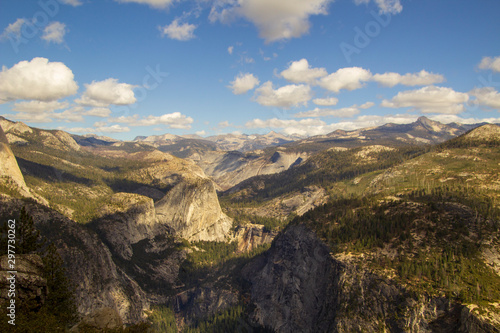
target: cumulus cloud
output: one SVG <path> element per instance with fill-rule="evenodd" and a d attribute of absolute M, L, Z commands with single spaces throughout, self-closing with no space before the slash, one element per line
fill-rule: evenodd
<path fill-rule="evenodd" d="M 358 107 L 362 109 L 367 109 L 373 107 L 374 105 L 374 103 L 372 102 L 367 102 L 363 104 Z"/>
<path fill-rule="evenodd" d="M 230 121 L 221 121 L 223 122 L 219 122 L 218 127 L 218 128 L 223 129 L 221 128 L 226 128 L 232 126 L 229 122 Z"/>
<path fill-rule="evenodd" d="M 304 105 L 312 98 L 312 94 L 310 86 L 306 85 L 289 85 L 281 87 L 275 90 L 271 81 L 267 81 L 258 88 L 256 90 L 255 100 L 260 104 L 266 106 L 272 106 L 285 108 L 289 108 L 293 106 Z"/>
<path fill-rule="evenodd" d="M 271 128 L 279 130 L 285 134 L 290 135 L 294 134 L 303 135 L 311 135 L 324 134 L 329 129 L 326 129 L 327 125 L 324 121 L 317 119 L 308 119 L 294 120 L 280 119 L 275 118 L 271 119 L 264 120 L 258 119 L 254 119 L 246 123 L 244 127 L 253 129 L 260 128 Z"/>
<path fill-rule="evenodd" d="M 494 88 L 490 87 L 485 87 L 481 88 L 476 88 L 469 92 L 469 95 L 476 97 L 472 102 L 472 104 L 486 106 L 495 109 L 500 110 L 500 94 Z"/>
<path fill-rule="evenodd" d="M 374 0 L 374 1 L 377 5 L 379 7 L 379 11 L 380 13 L 389 14 L 397 14 L 401 12 L 403 8 L 400 2 L 400 0 Z M 360 4 L 367 4 L 372 0 L 354 0 L 355 4 L 359 5 Z"/>
<path fill-rule="evenodd" d="M 457 114 L 458 114 L 464 111 L 464 103 L 468 102 L 469 96 L 465 93 L 457 92 L 450 88 L 444 87 L 427 86 L 420 89 L 400 92 L 390 100 L 383 100 L 380 106 L 392 108 L 399 108 L 410 107 L 419 110 L 424 113 Z"/>
<path fill-rule="evenodd" d="M 60 44 L 64 42 L 64 37 L 66 33 L 66 25 L 63 23 L 57 21 L 53 22 L 52 22 L 45 27 L 42 34 L 41 39 L 42 39 L 50 43 L 50 42 L 58 44 Z"/>
<path fill-rule="evenodd" d="M 451 115 L 445 114 L 443 115 L 437 115 L 429 116 L 430 119 L 436 121 L 447 124 L 450 123 L 473 124 L 484 123 L 482 122 L 491 123 L 500 123 L 500 118 L 496 118 L 492 117 L 488 118 L 472 118 L 474 117 L 465 118 L 455 115 Z"/>
<path fill-rule="evenodd" d="M 351 107 L 339 108 L 340 109 L 317 108 L 308 111 L 300 112 L 293 116 L 297 118 L 320 117 L 331 117 L 346 118 L 354 116 L 360 112 L 359 108 L 356 105 Z"/>
<path fill-rule="evenodd" d="M 359 106 L 355 104 L 349 107 L 341 108 L 337 109 L 323 108 L 316 108 L 312 110 L 297 113 L 293 116 L 297 118 L 320 117 L 329 117 L 348 118 L 360 113 L 360 109 L 367 109 L 373 106 L 375 104 L 372 102 L 368 102 Z"/>
<path fill-rule="evenodd" d="M 158 27 L 161 33 L 162 37 L 166 36 L 171 39 L 182 41 L 186 41 L 195 38 L 194 31 L 196 28 L 196 26 L 192 24 L 187 23 L 179 24 L 179 20 L 175 19 L 171 24 L 162 27 L 160 26 Z"/>
<path fill-rule="evenodd" d="M 97 127 L 94 129 L 98 132 L 111 133 L 118 133 L 129 132 L 130 130 L 128 127 L 119 125 L 120 124 L 113 124 L 115 125 Z"/>
<path fill-rule="evenodd" d="M 108 117 L 111 115 L 111 111 L 109 108 L 99 107 L 95 107 L 97 108 L 92 108 L 89 110 L 84 111 L 83 113 L 88 116 L 103 117 Z"/>
<path fill-rule="evenodd" d="M 172 4 L 175 0 L 114 0 L 121 3 L 132 3 L 145 4 L 155 8 L 161 9 L 166 8 Z"/>
<path fill-rule="evenodd" d="M 255 88 L 260 82 L 257 77 L 256 77 L 252 74 L 248 73 L 242 74 L 244 73 L 240 73 L 231 83 L 228 87 L 229 88 L 233 91 L 233 94 L 243 94 Z"/>
<path fill-rule="evenodd" d="M 10 37 L 15 37 L 19 38 L 21 35 L 21 31 L 22 27 L 26 22 L 27 21 L 23 18 L 18 18 L 15 22 L 8 25 L 0 36 L 0 40 L 4 40 Z"/>
<path fill-rule="evenodd" d="M 288 68 L 280 73 L 281 76 L 287 80 L 294 83 L 307 83 L 312 85 L 317 84 L 317 80 L 322 77 L 328 75 L 326 69 L 322 68 L 311 68 L 306 58 L 301 60 L 292 62 Z"/>
<path fill-rule="evenodd" d="M 18 112 L 33 113 L 38 113 L 48 111 L 53 111 L 63 109 L 68 107 L 69 103 L 65 102 L 53 101 L 48 102 L 40 101 L 26 101 L 22 102 L 14 103 L 13 110 Z"/>
<path fill-rule="evenodd" d="M 10 101 L 19 99 L 45 101 L 52 101 L 75 94 L 78 90 L 78 86 L 74 79 L 73 72 L 61 62 L 50 62 L 45 58 L 35 58 L 30 61 L 21 61 L 9 69 L 4 66 L 0 74 L 0 103 L 4 103 Z"/>
<path fill-rule="evenodd" d="M 32 123 L 50 123 L 54 121 L 62 121 L 70 123 L 71 122 L 82 122 L 84 119 L 83 115 L 77 112 L 73 112 L 72 110 L 66 110 L 61 112 L 48 111 L 40 112 L 20 112 L 14 115 L 8 115 L 10 118 L 23 121 L 28 121 Z"/>
<path fill-rule="evenodd" d="M 164 114 L 160 116 L 155 116 L 151 115 L 142 118 L 137 115 L 126 117 L 111 118 L 110 121 L 120 123 L 126 123 L 132 126 L 149 126 L 164 125 L 169 128 L 178 129 L 190 129 L 193 122 L 193 118 L 185 116 L 179 112 L 176 112 L 168 114 Z"/>
<path fill-rule="evenodd" d="M 439 74 L 430 73 L 424 70 L 417 73 L 409 73 L 402 75 L 398 73 L 390 72 L 382 74 L 374 74 L 372 80 L 379 83 L 384 86 L 389 87 L 393 87 L 399 84 L 407 86 L 430 85 L 437 83 L 445 82 L 445 77 Z"/>
<path fill-rule="evenodd" d="M 313 103 L 317 105 L 324 106 L 332 106 L 337 104 L 339 100 L 337 100 L 339 99 L 334 97 L 331 97 L 327 98 L 319 98 L 313 99 Z"/>
<path fill-rule="evenodd" d="M 231 55 L 232 55 L 234 50 L 234 46 L 230 46 L 227 48 L 227 52 Z"/>
<path fill-rule="evenodd" d="M 479 68 L 480 69 L 491 70 L 495 72 L 500 72 L 500 56 L 494 58 L 490 57 L 483 57 L 483 58 L 478 66 Z"/>
<path fill-rule="evenodd" d="M 211 21 L 215 21 L 228 22 L 237 18 L 242 17 L 251 22 L 258 28 L 260 37 L 265 39 L 266 42 L 273 42 L 279 40 L 295 38 L 308 33 L 310 26 L 309 17 L 313 15 L 327 14 L 327 6 L 333 0 L 276 0 L 272 1 L 266 0 L 241 0 L 237 1 L 220 1 L 216 2 L 212 9 L 210 16 Z"/>
<path fill-rule="evenodd" d="M 349 67 L 345 68 L 341 68 L 338 71 L 320 79 L 319 85 L 323 88 L 331 91 L 337 93 L 342 89 L 349 90 L 353 90 L 358 89 L 362 87 L 364 82 L 371 80 L 372 75 L 370 71 L 359 67 Z"/>
<path fill-rule="evenodd" d="M 135 103 L 136 99 L 133 90 L 136 86 L 124 83 L 118 83 L 118 80 L 113 78 L 109 78 L 102 81 L 94 81 L 90 84 L 85 84 L 86 90 L 83 94 L 80 99 L 76 99 L 75 102 L 86 106 L 103 107 L 107 107 L 112 104 L 117 105 L 127 105 Z"/>

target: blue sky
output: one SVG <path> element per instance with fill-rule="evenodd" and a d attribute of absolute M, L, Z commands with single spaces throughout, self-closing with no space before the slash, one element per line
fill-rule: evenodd
<path fill-rule="evenodd" d="M 0 114 L 9 119 L 48 129 L 61 129 L 77 134 L 93 133 L 121 139 L 132 139 L 138 135 L 197 133 L 203 136 L 225 133 L 265 133 L 272 130 L 286 134 L 317 135 L 340 129 L 346 130 L 379 125 L 389 122 L 408 123 L 423 115 L 442 122 L 500 122 L 500 2 L 496 0 L 465 1 L 449 0 L 74 0 L 7 1 L 2 0 L 0 4 Z"/>

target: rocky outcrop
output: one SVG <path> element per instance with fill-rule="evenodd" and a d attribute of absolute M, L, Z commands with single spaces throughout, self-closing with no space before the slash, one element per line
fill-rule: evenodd
<path fill-rule="evenodd" d="M 235 231 L 235 239 L 238 243 L 237 250 L 240 252 L 249 252 L 258 247 L 262 245 L 271 243 L 278 233 L 279 232 L 273 231 L 267 231 L 263 225 L 254 224 L 250 224 L 250 223 L 243 226 L 238 227 Z"/>
<path fill-rule="evenodd" d="M 251 298 L 255 308 L 250 318 L 258 324 L 272 329 L 278 332 L 313 332 L 328 331 L 333 322 L 335 313 L 335 291 L 333 287 L 334 283 L 339 281 L 331 280 L 341 268 L 339 263 L 334 262 L 330 256 L 328 247 L 317 239 L 314 234 L 303 226 L 289 228 L 276 238 L 271 248 L 265 255 L 260 257 L 245 267 L 243 274 L 251 283 Z"/>
<path fill-rule="evenodd" d="M 278 332 L 429 332 L 498 332 L 498 329 L 480 319 L 466 307 L 445 298 L 414 294 L 390 279 L 375 274 L 358 261 L 350 260 L 348 256 L 333 256 L 326 245 L 310 230 L 302 224 L 289 227 L 275 239 L 271 248 L 267 253 L 255 259 L 243 269 L 243 275 L 251 284 L 251 298 L 254 308 L 249 317 L 256 324 L 264 326 Z"/>
<path fill-rule="evenodd" d="M 204 318 L 206 318 L 231 306 L 236 304 L 238 301 L 238 296 L 234 291 L 217 288 L 212 287 L 202 287 L 190 289 L 176 295 L 174 299 L 174 310 L 184 318 L 186 324 L 190 324 Z"/>
<path fill-rule="evenodd" d="M 221 189 L 226 190 L 240 183 L 249 178 L 260 175 L 273 174 L 281 172 L 304 162 L 310 155 L 306 152 L 287 152 L 279 149 L 270 156 L 260 151 L 255 151 L 251 153 L 244 153 L 236 151 L 223 152 L 217 151 L 208 151 L 196 156 L 190 156 L 203 170 L 203 171 L 213 179 Z"/>
<path fill-rule="evenodd" d="M 2 307 L 11 299 L 8 294 L 10 289 L 11 280 L 15 286 L 12 290 L 15 292 L 17 304 L 29 304 L 31 300 L 35 301 L 32 304 L 40 305 L 44 303 L 48 293 L 47 282 L 43 275 L 43 265 L 42 260 L 39 255 L 33 254 L 26 254 L 22 255 L 18 254 L 15 257 L 15 263 L 14 267 L 10 267 L 7 255 L 0 257 L 0 303 Z M 10 273 L 10 271 L 16 271 L 16 273 Z"/>
<path fill-rule="evenodd" d="M 22 174 L 15 157 L 9 146 L 7 138 L 1 126 L 0 127 L 0 181 L 5 185 L 10 187 L 14 190 L 18 191 L 24 196 L 30 196 L 28 187 L 26 185 Z"/>
<path fill-rule="evenodd" d="M 109 203 L 100 208 L 101 217 L 97 218 L 91 225 L 98 233 L 105 242 L 121 259 L 128 260 L 132 258 L 133 252 L 132 245 L 137 243 L 145 239 L 151 239 L 160 234 L 166 234 L 170 231 L 167 226 L 157 223 L 153 199 L 136 194 L 124 193 L 118 193 L 113 195 Z"/>
<path fill-rule="evenodd" d="M 82 317 L 94 314 L 105 308 L 111 308 L 117 312 L 124 323 L 135 323 L 145 318 L 144 312 L 149 309 L 149 303 L 145 294 L 136 282 L 114 263 L 110 251 L 101 241 L 96 234 L 83 226 L 72 221 L 58 213 L 43 206 L 0 196 L 0 216 L 10 217 L 24 206 L 35 222 L 35 226 L 40 230 L 42 235 L 55 244 L 67 270 L 68 277 L 74 286 L 77 309 Z"/>
<path fill-rule="evenodd" d="M 156 212 L 159 222 L 167 225 L 172 228 L 177 236 L 184 238 L 190 241 L 224 241 L 227 237 L 232 225 L 232 220 L 223 213 L 220 207 L 214 184 L 210 179 L 201 178 L 185 179 L 176 185 L 159 201 L 155 204 Z"/>

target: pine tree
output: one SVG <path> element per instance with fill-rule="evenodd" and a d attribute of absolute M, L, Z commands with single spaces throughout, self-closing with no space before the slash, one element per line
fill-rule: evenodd
<path fill-rule="evenodd" d="M 43 258 L 44 268 L 44 277 L 47 279 L 48 295 L 46 302 L 46 306 L 54 312 L 58 314 L 58 318 L 61 323 L 72 323 L 76 318 L 76 307 L 70 282 L 66 275 L 65 269 L 63 265 L 63 261 L 56 249 L 55 243 L 50 243 Z"/>
<path fill-rule="evenodd" d="M 37 252 L 41 248 L 43 244 L 40 234 L 40 231 L 35 228 L 33 218 L 27 213 L 24 207 L 21 210 L 19 219 L 16 222 L 16 252 L 19 254 L 28 254 Z"/>

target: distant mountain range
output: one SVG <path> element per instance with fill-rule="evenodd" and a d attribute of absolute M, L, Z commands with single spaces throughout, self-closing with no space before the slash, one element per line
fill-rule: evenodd
<path fill-rule="evenodd" d="M 289 136 L 272 131 L 265 135 L 255 134 L 251 135 L 243 134 L 227 134 L 211 136 L 205 138 L 195 135 L 185 135 L 181 136 L 170 134 L 137 137 L 132 141 L 150 144 L 161 150 L 168 151 L 175 154 L 174 150 L 166 147 L 173 146 L 179 151 L 190 150 L 194 142 L 198 146 L 209 150 L 228 151 L 234 150 L 243 152 L 256 150 L 274 146 L 286 145 L 287 147 L 315 143 L 322 145 L 357 143 L 378 144 L 382 143 L 399 144 L 431 144 L 440 143 L 484 124 L 485 123 L 471 124 L 461 124 L 457 123 L 443 124 L 423 116 L 409 124 L 395 124 L 391 123 L 376 127 L 366 128 L 348 131 L 342 130 L 337 130 L 328 134 L 304 138 L 299 136 Z M 189 153 L 185 152 L 179 157 L 187 157 Z"/>

